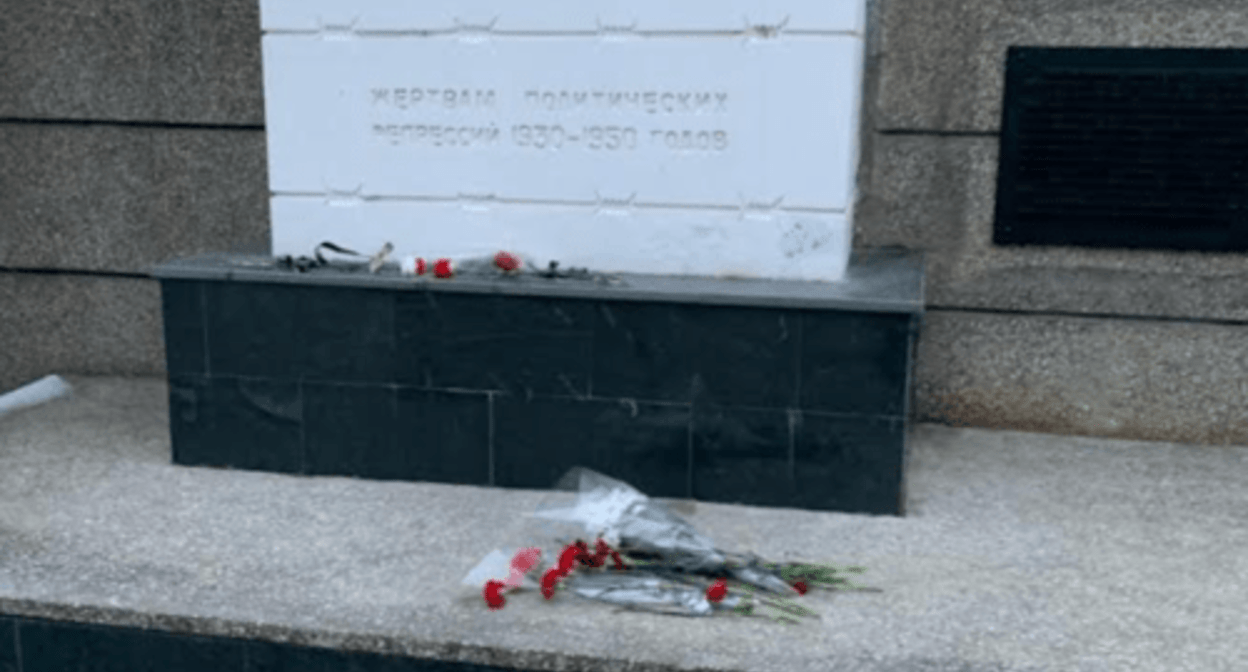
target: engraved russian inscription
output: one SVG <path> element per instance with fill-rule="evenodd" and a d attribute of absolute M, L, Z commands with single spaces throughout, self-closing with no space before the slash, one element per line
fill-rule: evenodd
<path fill-rule="evenodd" d="M 707 150 L 722 151 L 728 149 L 728 135 L 726 131 L 720 130 L 697 130 L 684 129 L 680 130 L 653 130 L 651 134 L 655 144 L 663 143 L 668 149 L 677 150 Z"/>
<path fill-rule="evenodd" d="M 370 90 L 372 105 L 402 109 L 408 109 L 421 107 L 454 109 L 471 108 L 491 108 L 495 106 L 496 93 L 493 89 L 445 88 L 396 87 L 392 88 L 374 88 Z"/>
<path fill-rule="evenodd" d="M 728 112 L 728 93 L 720 91 L 684 91 L 558 90 L 526 90 L 524 94 L 525 105 L 547 111 L 563 111 L 585 109 L 614 109 L 644 112 L 650 114 L 707 114 Z"/>
<path fill-rule="evenodd" d="M 512 127 L 513 142 L 518 146 L 540 149 L 559 149 L 567 145 L 581 144 L 588 149 L 595 150 L 635 149 L 637 145 L 638 129 L 631 127 L 607 126 L 587 126 L 577 129 L 565 130 L 562 125 L 519 124 Z"/>
<path fill-rule="evenodd" d="M 622 152 L 648 148 L 678 153 L 727 151 L 730 145 L 727 130 L 718 125 L 668 125 L 640 128 L 636 125 L 612 123 L 608 116 L 628 115 L 659 116 L 687 115 L 688 120 L 724 117 L 728 111 L 728 92 L 708 90 L 606 90 L 529 89 L 512 93 L 512 101 L 496 89 L 447 85 L 439 87 L 374 87 L 367 89 L 371 107 L 389 116 L 428 113 L 442 116 L 475 115 L 466 123 L 439 123 L 428 117 L 413 123 L 372 123 L 372 136 L 387 145 L 448 149 L 493 149 L 507 143 L 526 150 L 553 151 L 578 148 L 593 152 Z M 533 112 L 548 119 L 504 119 L 506 111 Z M 498 114 L 482 124 L 480 111 Z M 578 120 L 583 112 L 602 119 Z M 499 130 L 509 128 L 509 134 Z"/>
<path fill-rule="evenodd" d="M 843 272 L 853 234 L 847 217 L 854 195 L 863 59 L 861 0 L 804 3 L 699 3 L 638 0 L 627 3 L 572 3 L 565 7 L 431 0 L 370 9 L 342 0 L 307 3 L 266 0 L 291 24 L 264 36 L 267 146 L 275 214 L 274 250 L 299 248 L 331 226 L 360 241 L 384 233 L 399 251 L 517 246 L 531 254 L 578 261 L 575 265 L 649 273 L 735 274 L 833 279 Z M 359 14 L 359 21 L 334 40 L 312 28 Z"/>
<path fill-rule="evenodd" d="M 499 128 L 492 126 L 466 126 L 411 124 L 373 124 L 373 135 L 392 145 L 402 144 L 459 147 L 496 145 L 500 134 Z"/>

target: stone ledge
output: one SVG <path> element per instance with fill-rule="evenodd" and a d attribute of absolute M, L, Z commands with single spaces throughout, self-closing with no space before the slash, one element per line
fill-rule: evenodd
<path fill-rule="evenodd" d="M 635 301 L 670 301 L 696 304 L 852 310 L 871 312 L 921 313 L 924 305 L 923 254 L 894 248 L 854 251 L 845 280 L 836 283 L 754 279 L 730 279 L 632 274 L 611 274 L 618 282 L 598 282 L 588 279 L 557 278 L 549 279 L 526 274 L 512 277 L 482 278 L 467 275 L 445 280 L 400 275 L 396 267 L 383 268 L 378 274 L 370 274 L 353 264 L 351 273 L 316 268 L 304 273 L 276 269 L 272 257 L 211 254 L 176 260 L 151 268 L 151 274 L 159 279 L 218 280 L 441 291 Z"/>

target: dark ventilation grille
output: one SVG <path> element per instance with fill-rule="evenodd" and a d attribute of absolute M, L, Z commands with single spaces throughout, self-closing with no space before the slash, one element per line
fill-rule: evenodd
<path fill-rule="evenodd" d="M 1005 245 L 1048 245 L 1248 252 L 1248 50 L 1204 49 L 1012 48 L 1008 50 L 1001 140 L 994 243 Z"/>

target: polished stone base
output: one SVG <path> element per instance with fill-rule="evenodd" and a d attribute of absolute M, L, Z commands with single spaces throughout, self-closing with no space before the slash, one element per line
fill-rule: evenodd
<path fill-rule="evenodd" d="M 428 280 L 320 269 L 301 274 L 224 258 L 180 261 L 161 268 L 170 391 L 170 419 L 175 463 L 282 472 L 542 489 L 550 487 L 570 466 L 584 466 L 628 482 L 651 496 L 850 512 L 903 515 L 905 442 L 914 344 L 922 310 L 922 260 L 899 252 L 878 252 L 852 260 L 849 279 L 840 283 L 806 283 L 627 276 L 605 285 L 588 280 L 523 278 Z"/>
<path fill-rule="evenodd" d="M 277 672 L 281 670 L 299 670 L 303 672 L 328 672 L 348 669 L 359 672 L 504 672 L 507 668 L 469 663 L 347 650 L 292 645 L 238 638 L 198 636 L 139 628 L 20 617 L 0 617 L 0 670 L 20 672 L 27 670 L 88 670 L 92 672 L 110 670 L 176 670 L 180 672 L 217 672 L 227 670 L 243 672 Z"/>

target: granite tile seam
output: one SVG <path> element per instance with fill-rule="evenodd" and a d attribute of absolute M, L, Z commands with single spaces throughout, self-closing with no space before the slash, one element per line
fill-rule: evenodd
<path fill-rule="evenodd" d="M 629 396 L 613 396 L 558 394 L 553 393 L 533 393 L 532 399 L 556 401 L 587 402 L 604 402 L 624 405 L 641 404 L 666 407 L 688 407 L 695 413 L 744 411 L 757 412 L 783 412 L 804 414 L 843 419 L 857 419 L 898 420 L 906 417 L 906 413 L 881 413 L 850 411 L 832 411 L 804 405 L 791 405 L 773 406 L 727 402 L 714 402 L 698 399 L 687 401 Z M 445 393 L 459 395 L 487 396 L 529 400 L 527 395 L 488 388 L 476 388 L 425 386 L 385 381 L 371 381 L 318 379 L 314 380 L 301 377 L 229 374 L 177 373 L 178 376 L 260 383 L 268 382 L 305 384 L 317 386 L 338 386 L 364 389 L 381 388 L 393 390 Z"/>

